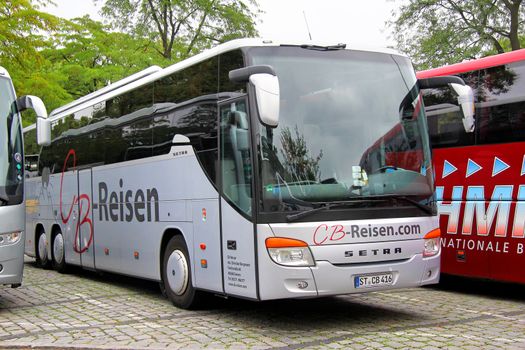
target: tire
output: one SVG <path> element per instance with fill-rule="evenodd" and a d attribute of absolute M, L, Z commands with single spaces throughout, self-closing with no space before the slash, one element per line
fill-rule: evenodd
<path fill-rule="evenodd" d="M 67 267 L 65 260 L 65 251 L 64 238 L 62 233 L 59 229 L 55 234 L 53 239 L 52 250 L 52 265 L 55 270 L 61 273 L 66 273 Z"/>
<path fill-rule="evenodd" d="M 162 275 L 163 290 L 168 298 L 176 306 L 185 309 L 192 309 L 198 306 L 201 293 L 194 288 L 192 284 L 191 271 L 191 264 L 185 242 L 182 236 L 174 236 L 169 242 L 166 247 L 163 258 Z"/>
<path fill-rule="evenodd" d="M 47 236 L 45 230 L 42 229 L 39 233 L 38 236 L 36 250 L 36 262 L 39 267 L 44 268 L 49 268 L 50 266 L 50 261 L 47 252 Z"/>

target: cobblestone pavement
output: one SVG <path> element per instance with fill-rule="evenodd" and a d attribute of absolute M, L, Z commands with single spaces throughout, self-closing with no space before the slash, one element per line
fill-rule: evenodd
<path fill-rule="evenodd" d="M 114 275 L 99 275 L 91 272 L 76 270 L 69 274 L 62 274 L 49 270 L 41 270 L 28 261 L 25 267 L 24 285 L 19 289 L 0 288 L 0 348 L 109 348 L 114 349 L 171 348 L 290 349 L 346 348 L 365 349 L 372 348 L 393 349 L 402 348 L 525 349 L 525 286 L 510 285 L 450 279 L 446 285 L 435 288 L 422 288 L 309 300 L 292 300 L 260 303 L 231 299 L 213 298 L 206 309 L 197 311 L 182 310 L 173 306 L 160 294 L 158 284 Z"/>

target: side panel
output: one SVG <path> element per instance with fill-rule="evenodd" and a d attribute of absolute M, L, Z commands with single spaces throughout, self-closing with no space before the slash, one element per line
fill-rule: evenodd
<path fill-rule="evenodd" d="M 38 221 L 40 210 L 40 194 L 36 192 L 41 189 L 41 178 L 36 179 L 26 179 L 25 184 L 26 209 L 25 222 L 25 254 L 34 258 L 35 254 L 35 234 L 36 224 Z"/>
<path fill-rule="evenodd" d="M 16 284 L 22 282 L 24 262 L 24 244 L 25 240 L 23 232 L 20 239 L 17 243 L 6 245 L 2 245 L 0 248 L 0 262 L 3 267 L 0 273 L 0 285 L 5 284 Z M 19 205 L 0 207 L 0 233 L 22 232 L 24 231 L 24 225 L 25 207 L 24 203 Z"/>
<path fill-rule="evenodd" d="M 86 170 L 82 170 L 78 172 L 78 198 L 79 228 L 79 238 L 78 245 L 75 250 L 81 255 L 81 262 L 83 267 L 94 269 L 95 267 L 93 242 L 94 238 L 93 212 L 91 200 L 92 196 L 92 172 L 90 168 Z"/>
<path fill-rule="evenodd" d="M 116 272 L 156 280 L 160 280 L 161 245 L 162 237 L 167 230 L 172 229 L 181 232 L 186 240 L 195 276 L 201 268 L 193 253 L 200 242 L 194 241 L 193 210 L 192 199 L 208 203 L 218 203 L 218 194 L 206 177 L 190 146 L 172 147 L 170 154 L 149 158 L 93 168 L 93 210 L 95 265 L 97 269 Z M 219 237 L 218 225 L 211 220 L 209 227 L 202 231 L 202 235 Z M 220 244 L 211 242 L 208 248 L 211 254 L 220 254 Z M 210 215 L 217 215 L 216 205 L 210 207 Z M 198 202 L 196 210 L 200 211 L 203 207 Z M 213 277 L 220 280 L 220 273 Z"/>
<path fill-rule="evenodd" d="M 81 265 L 80 255 L 79 251 L 80 239 L 78 228 L 79 217 L 78 196 L 78 172 L 73 170 L 51 176 L 50 184 L 53 188 L 58 190 L 58 196 L 53 196 L 52 203 L 57 222 L 61 227 L 64 236 L 65 254 L 65 259 L 68 264 Z M 51 232 L 46 228 L 49 238 Z"/>
<path fill-rule="evenodd" d="M 223 292 L 222 275 L 221 243 L 220 238 L 219 203 L 218 198 L 210 200 L 192 200 L 192 211 L 194 238 L 193 253 L 195 258 L 193 262 L 195 279 L 195 286 L 203 289 Z"/>
<path fill-rule="evenodd" d="M 244 218 L 223 199 L 221 199 L 222 227 L 223 242 L 222 243 L 223 255 L 225 292 L 228 294 L 250 298 L 257 298 L 256 283 L 255 251 L 254 234 L 254 227 L 253 223 Z"/>
<path fill-rule="evenodd" d="M 36 239 L 35 234 L 37 224 L 43 225 L 45 231 L 50 233 L 53 225 L 58 223 L 64 232 L 64 228 L 61 221 L 59 211 L 60 207 L 59 205 L 60 173 L 52 176 L 47 172 L 41 177 L 26 180 L 25 192 L 26 200 L 26 232 L 25 251 L 28 256 L 35 256 Z M 47 253 L 51 254 L 50 245 Z"/>
<path fill-rule="evenodd" d="M 479 146 L 460 147 L 434 150 L 438 204 L 440 215 L 440 225 L 442 233 L 442 272 L 451 274 L 525 283 L 525 276 L 523 270 L 525 235 L 525 187 L 523 187 L 523 177 L 525 173 L 525 143 L 510 143 Z"/>

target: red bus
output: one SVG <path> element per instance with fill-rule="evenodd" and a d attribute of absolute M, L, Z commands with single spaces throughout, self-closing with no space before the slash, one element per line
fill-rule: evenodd
<path fill-rule="evenodd" d="M 421 72 L 417 75 L 419 79 L 450 75 L 457 75 L 473 88 L 475 101 L 475 130 L 469 134 L 465 132 L 459 110 L 449 89 L 429 89 L 423 93 L 432 146 L 442 243 L 442 273 L 511 282 L 525 283 L 525 57 L 525 49 Z"/>

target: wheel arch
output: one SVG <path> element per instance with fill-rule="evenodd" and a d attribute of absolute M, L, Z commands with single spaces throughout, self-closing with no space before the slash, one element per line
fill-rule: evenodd
<path fill-rule="evenodd" d="M 55 237 L 58 232 L 62 232 L 60 225 L 56 224 L 56 223 L 52 225 L 51 229 L 51 233 L 49 239 L 50 257 L 53 257 L 54 241 Z"/>
<path fill-rule="evenodd" d="M 35 255 L 36 256 L 38 248 L 38 243 L 40 235 L 43 232 L 45 232 L 45 228 L 43 224 L 39 222 L 35 225 L 33 241 L 34 241 L 33 243 Z"/>
<path fill-rule="evenodd" d="M 184 239 L 190 258 L 190 264 L 192 263 L 193 257 L 193 252 L 189 243 L 191 240 L 184 234 L 182 229 L 178 227 L 171 227 L 166 229 L 165 230 L 161 239 L 158 259 L 159 273 L 159 280 L 162 280 L 163 264 L 164 254 L 169 241 L 176 236 L 180 236 Z M 193 268 L 190 270 L 193 271 Z"/>

